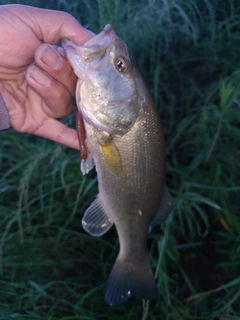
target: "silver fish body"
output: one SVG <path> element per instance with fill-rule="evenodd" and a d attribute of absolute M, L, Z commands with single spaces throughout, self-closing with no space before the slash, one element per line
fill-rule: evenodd
<path fill-rule="evenodd" d="M 99 195 L 85 213 L 82 222 L 84 229 L 94 236 L 99 236 L 108 231 L 114 223 L 118 233 L 120 245 L 120 251 L 109 278 L 105 298 L 106 302 L 111 305 L 118 305 L 132 296 L 138 298 L 152 300 L 156 299 L 156 288 L 153 273 L 149 263 L 146 246 L 149 225 L 157 221 L 162 221 L 171 211 L 172 201 L 165 184 L 165 160 L 164 141 L 159 120 L 154 108 L 152 99 L 146 86 L 134 63 L 127 47 L 116 35 L 111 26 L 107 25 L 101 33 L 90 40 L 82 46 L 77 46 L 67 40 L 63 40 L 63 46 L 69 61 L 79 79 L 76 91 L 77 106 L 83 117 L 89 153 L 87 160 L 83 160 L 81 166 L 83 173 L 87 173 L 95 163 L 98 177 Z"/>

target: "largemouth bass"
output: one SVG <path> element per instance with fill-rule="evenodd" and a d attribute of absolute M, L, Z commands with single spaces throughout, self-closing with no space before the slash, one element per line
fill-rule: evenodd
<path fill-rule="evenodd" d="M 98 177 L 99 194 L 96 199 L 86 211 L 82 221 L 83 228 L 93 236 L 100 236 L 107 232 L 114 223 L 119 237 L 120 251 L 110 275 L 107 286 L 105 297 L 106 302 L 111 305 L 118 305 L 133 296 L 137 298 L 151 300 L 156 299 L 156 287 L 153 273 L 149 262 L 146 245 L 149 225 L 162 221 L 171 212 L 172 200 L 165 183 L 165 160 L 164 141 L 159 120 L 153 105 L 151 96 L 133 60 L 125 43 L 117 37 L 112 27 L 108 24 L 101 33 L 91 39 L 82 46 L 77 46 L 66 39 L 62 40 L 66 55 L 78 78 L 76 93 L 77 107 L 83 118 L 86 134 L 87 158 L 82 160 L 81 167 L 83 174 L 87 173 L 95 164 Z"/>

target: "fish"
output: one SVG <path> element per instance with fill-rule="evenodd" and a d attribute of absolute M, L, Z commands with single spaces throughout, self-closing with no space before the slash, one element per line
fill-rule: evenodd
<path fill-rule="evenodd" d="M 94 237 L 102 236 L 115 224 L 119 239 L 120 249 L 108 280 L 105 295 L 105 302 L 112 306 L 121 304 L 131 297 L 148 300 L 156 300 L 157 290 L 153 271 L 150 265 L 147 249 L 147 239 L 149 227 L 165 220 L 172 210 L 172 198 L 166 185 L 165 160 L 165 145 L 159 117 L 155 109 L 152 97 L 132 57 L 127 45 L 117 36 L 112 26 L 108 24 L 100 33 L 89 40 L 83 46 L 78 46 L 67 39 L 63 39 L 62 44 L 66 56 L 78 79 L 76 90 L 76 98 L 77 110 L 82 118 L 85 131 L 85 143 L 87 151 L 81 162 L 82 173 L 87 174 L 95 165 L 97 174 L 99 194 L 84 214 L 82 224 L 84 230 Z"/>

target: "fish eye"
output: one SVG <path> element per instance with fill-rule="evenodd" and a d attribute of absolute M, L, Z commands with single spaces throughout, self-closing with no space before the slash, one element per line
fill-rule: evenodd
<path fill-rule="evenodd" d="M 115 66 L 118 71 L 122 73 L 122 72 L 126 72 L 129 66 L 129 64 L 126 58 L 122 57 L 117 57 L 115 60 Z"/>

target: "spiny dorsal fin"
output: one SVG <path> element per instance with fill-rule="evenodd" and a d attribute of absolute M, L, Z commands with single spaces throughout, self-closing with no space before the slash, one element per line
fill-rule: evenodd
<path fill-rule="evenodd" d="M 107 232 L 111 227 L 113 223 L 110 220 L 105 212 L 103 208 L 100 200 L 99 195 L 97 197 L 86 211 L 82 220 L 82 225 L 85 231 L 92 235 L 93 236 L 101 236 Z"/>
<path fill-rule="evenodd" d="M 159 209 L 156 215 L 151 223 L 151 226 L 154 226 L 163 222 L 171 212 L 173 207 L 173 201 L 171 196 L 167 188 L 166 186 L 164 192 Z"/>
<path fill-rule="evenodd" d="M 120 176 L 122 172 L 122 163 L 121 156 L 113 140 L 111 140 L 106 144 L 100 144 L 100 149 L 106 166 L 110 172 L 117 176 Z"/>

